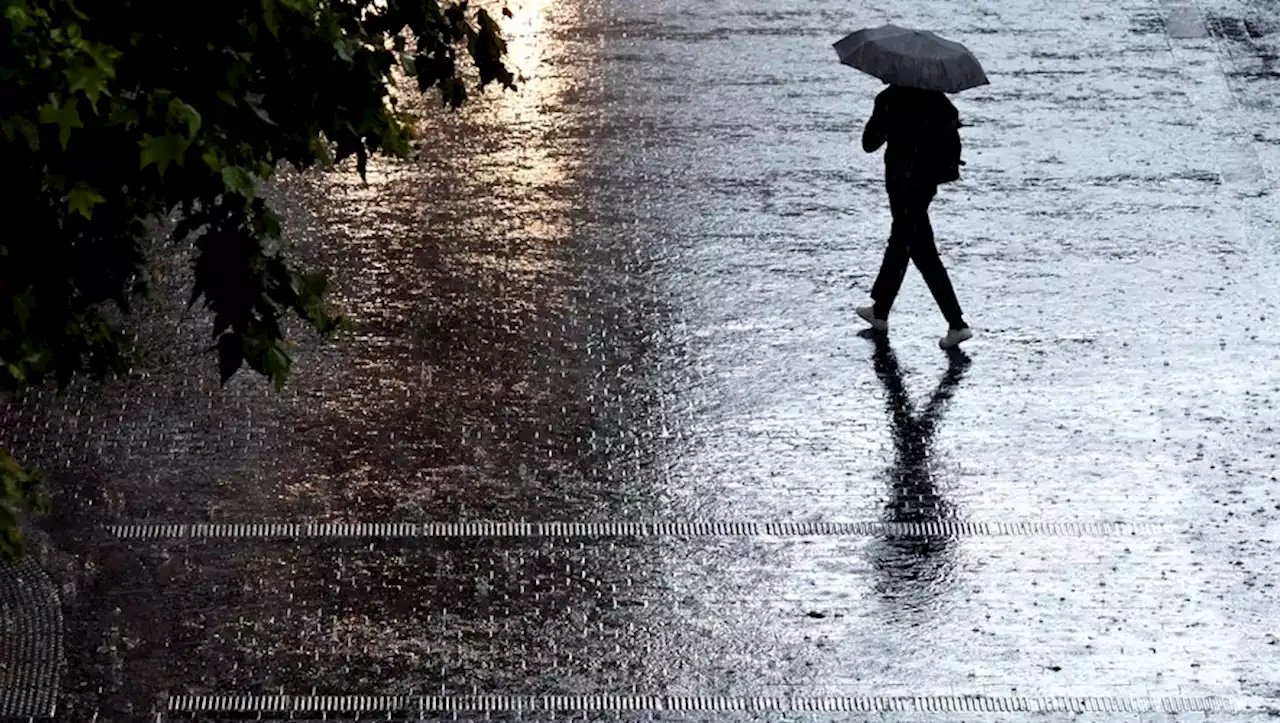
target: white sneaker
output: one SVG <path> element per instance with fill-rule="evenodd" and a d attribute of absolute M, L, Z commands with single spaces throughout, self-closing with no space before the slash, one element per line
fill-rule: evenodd
<path fill-rule="evenodd" d="M 941 349 L 950 349 L 973 337 L 973 333 L 970 328 L 966 327 L 961 329 L 951 329 L 939 342 Z"/>
<path fill-rule="evenodd" d="M 874 329 L 881 332 L 888 332 L 888 324 L 887 320 L 874 317 L 874 306 L 865 306 L 856 308 L 856 313 Z"/>

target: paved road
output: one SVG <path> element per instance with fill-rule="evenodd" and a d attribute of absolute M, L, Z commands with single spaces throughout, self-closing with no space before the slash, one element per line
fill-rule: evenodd
<path fill-rule="evenodd" d="M 41 545 L 44 570 L 0 568 L 15 596 L 4 597 L 0 677 L 0 714 L 46 714 L 55 690 L 59 720 L 244 719 L 775 720 L 1056 720 L 1263 719 L 1280 708 L 1280 486 L 1280 336 L 1277 69 L 1280 11 L 1273 2 L 1033 2 L 1026 0 L 882 3 L 616 0 L 516 3 L 514 58 L 528 73 L 525 89 L 428 122 L 420 162 L 375 167 L 365 188 L 351 173 L 286 177 L 275 192 L 303 255 L 330 269 L 360 332 L 343 346 L 305 342 L 295 382 L 283 394 L 246 375 L 218 390 L 213 361 L 198 356 L 209 329 L 180 319 L 182 263 L 172 265 L 173 304 L 142 323 L 150 360 L 127 379 L 0 408 L 0 441 L 47 467 L 58 510 Z M 935 347 L 944 324 L 915 271 L 907 277 L 889 345 L 862 336 L 852 307 L 863 302 L 889 229 L 879 161 L 855 145 L 878 83 L 836 63 L 830 43 L 852 28 L 885 21 L 930 27 L 968 43 L 988 66 L 992 85 L 959 95 L 968 166 L 934 203 L 934 228 L 977 338 L 952 358 Z M 61 636 L 68 665 L 56 680 L 42 656 Z M 53 593 L 62 596 L 64 619 L 37 611 Z"/>

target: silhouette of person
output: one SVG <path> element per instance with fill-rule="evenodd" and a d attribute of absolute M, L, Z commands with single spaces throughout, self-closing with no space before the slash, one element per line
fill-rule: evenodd
<path fill-rule="evenodd" d="M 887 332 L 889 314 L 903 281 L 909 261 L 916 265 L 949 325 L 948 333 L 939 341 L 942 348 L 953 348 L 973 335 L 966 322 L 947 272 L 939 256 L 928 214 L 929 205 L 935 196 L 938 182 L 948 180 L 945 156 L 954 153 L 958 158 L 958 148 L 947 149 L 946 138 L 958 138 L 954 132 L 960 127 L 957 109 L 942 92 L 891 85 L 876 96 L 873 113 L 865 127 L 862 138 L 863 150 L 870 154 L 887 143 L 885 154 L 885 180 L 892 218 L 891 233 L 881 267 L 871 290 L 873 305 L 858 308 L 856 312 L 876 330 Z"/>
<path fill-rule="evenodd" d="M 922 535 L 910 527 L 954 518 L 955 513 L 947 499 L 936 487 L 932 471 L 933 439 L 941 414 L 968 369 L 970 359 L 958 349 L 949 350 L 950 363 L 938 386 L 922 411 L 917 413 L 906 391 L 896 357 L 883 336 L 873 335 L 876 346 L 873 355 L 874 368 L 886 391 L 886 405 L 889 412 L 895 457 L 887 475 L 890 487 L 884 518 L 888 523 L 913 523 L 907 528 L 878 539 L 871 549 L 871 562 L 881 577 L 876 589 L 881 595 L 895 602 L 894 610 L 902 612 L 927 602 L 945 582 L 951 567 L 952 538 Z"/>

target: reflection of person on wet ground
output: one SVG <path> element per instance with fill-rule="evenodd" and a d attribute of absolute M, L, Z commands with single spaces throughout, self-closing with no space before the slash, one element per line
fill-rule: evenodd
<path fill-rule="evenodd" d="M 956 109 L 943 92 L 891 85 L 876 97 L 874 110 L 863 131 L 862 146 L 869 154 L 887 143 L 885 154 L 885 180 L 892 217 L 891 233 L 881 267 L 871 290 L 873 305 L 858 308 L 856 312 L 876 330 L 887 333 L 889 313 L 904 279 L 909 261 L 913 262 L 920 272 L 949 325 L 948 333 L 940 340 L 940 346 L 949 349 L 972 337 L 947 272 L 939 256 L 928 214 L 929 206 L 936 194 L 938 183 L 958 179 L 959 146 L 957 133 L 960 123 Z"/>
<path fill-rule="evenodd" d="M 905 388 L 901 370 L 887 339 L 878 334 L 869 334 L 876 343 L 873 359 L 874 368 L 885 389 L 895 453 L 894 463 L 888 472 L 890 488 L 884 519 L 891 523 L 912 523 L 917 525 L 949 519 L 954 516 L 945 497 L 936 489 L 931 468 L 933 438 L 942 412 L 967 370 L 971 360 L 958 349 L 949 350 L 950 363 L 947 370 L 924 409 L 917 414 Z M 948 554 L 953 542 L 946 537 L 930 538 L 914 535 L 889 535 L 878 542 L 872 553 L 873 566 L 884 576 L 877 588 L 888 597 L 916 597 L 933 590 L 943 582 L 949 569 Z"/>

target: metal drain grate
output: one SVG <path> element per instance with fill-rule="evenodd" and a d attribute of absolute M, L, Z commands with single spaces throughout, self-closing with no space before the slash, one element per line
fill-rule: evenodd
<path fill-rule="evenodd" d="M 0 556 L 0 717 L 53 717 L 59 686 L 59 669 L 63 653 L 63 623 L 61 607 L 56 588 L 45 572 L 29 557 L 14 562 Z"/>
<path fill-rule="evenodd" d="M 471 537 L 603 537 L 815 536 L 940 537 L 1017 536 L 1083 537 L 1131 537 L 1152 535 L 1162 530 L 1162 526 L 1151 524 L 1020 522 L 1016 523 L 936 521 L 917 523 L 864 522 L 762 523 L 747 522 L 665 523 L 500 522 L 356 523 L 158 524 L 123 524 L 110 526 L 111 533 L 124 540 L 229 538 L 238 539 Z"/>
<path fill-rule="evenodd" d="M 285 712 L 386 713 L 428 714 L 445 712 L 500 713 L 518 712 L 665 711 L 821 712 L 830 711 L 895 712 L 1013 712 L 1044 713 L 1124 712 L 1133 713 L 1233 712 L 1248 708 L 1234 699 L 1219 697 L 1134 697 L 1100 696 L 1075 697 L 905 696 L 779 697 L 570 695 L 558 696 L 477 695 L 473 696 L 328 696 L 180 695 L 169 698 L 168 709 L 172 712 L 273 713 Z"/>

